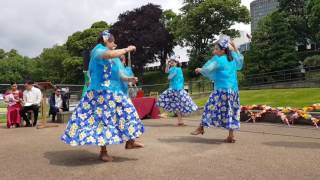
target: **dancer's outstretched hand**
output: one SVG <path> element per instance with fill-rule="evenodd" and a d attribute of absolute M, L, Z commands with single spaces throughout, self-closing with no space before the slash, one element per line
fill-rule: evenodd
<path fill-rule="evenodd" d="M 136 47 L 132 45 L 131 45 L 126 48 L 128 52 L 131 52 L 136 50 Z"/>
<path fill-rule="evenodd" d="M 130 81 L 128 82 L 133 82 L 131 83 L 136 84 L 138 82 L 138 78 L 136 77 L 131 77 L 127 79 Z"/>
<path fill-rule="evenodd" d="M 195 71 L 196 74 L 199 74 L 201 72 L 201 68 L 196 68 Z"/>

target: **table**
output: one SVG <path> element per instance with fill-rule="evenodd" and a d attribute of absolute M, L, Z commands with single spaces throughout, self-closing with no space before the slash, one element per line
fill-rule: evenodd
<path fill-rule="evenodd" d="M 139 98 L 133 98 L 132 100 L 133 104 L 135 107 L 139 115 L 140 119 L 144 119 L 145 118 L 150 117 L 153 119 L 157 119 L 161 117 L 159 116 L 160 112 L 159 108 L 156 104 L 157 100 L 155 97 L 141 97 Z"/>

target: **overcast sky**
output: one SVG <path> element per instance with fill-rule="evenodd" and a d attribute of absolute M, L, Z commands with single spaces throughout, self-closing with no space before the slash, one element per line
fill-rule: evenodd
<path fill-rule="evenodd" d="M 89 28 L 93 22 L 103 20 L 109 23 L 115 23 L 119 14 L 127 10 L 131 10 L 146 4 L 149 2 L 155 4 L 161 5 L 162 9 L 172 9 L 177 13 L 182 5 L 183 0 L 114 0 L 112 4 L 110 0 L 0 0 L 0 48 L 7 50 L 16 49 L 21 54 L 33 57 L 38 56 L 41 52 L 43 48 L 49 48 L 56 44 L 61 44 L 65 42 L 68 36 L 77 31 Z M 239 24 L 235 27 L 240 30 L 244 30 L 250 33 L 250 26 L 248 25 Z M 242 3 L 249 8 L 249 5 L 252 0 L 242 0 Z"/>

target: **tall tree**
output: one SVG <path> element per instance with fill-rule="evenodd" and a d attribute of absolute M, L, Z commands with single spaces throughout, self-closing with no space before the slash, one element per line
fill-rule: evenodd
<path fill-rule="evenodd" d="M 61 46 L 55 45 L 54 47 L 50 48 L 45 48 L 38 58 L 37 59 L 37 69 L 35 73 L 37 78 L 37 80 L 44 80 L 44 81 L 48 80 L 54 83 L 62 83 L 64 78 L 70 75 L 70 73 L 64 70 L 64 68 L 63 63 L 66 58 L 70 57 L 70 55 L 65 46 Z"/>
<path fill-rule="evenodd" d="M 20 55 L 17 51 L 13 49 L 8 52 L 2 51 L 2 55 L 0 59 L 0 73 L 1 71 L 0 78 L 0 82 L 4 83 L 8 83 L 11 81 L 21 82 L 25 79 L 29 79 L 32 78 L 34 60 L 31 59 L 27 57 Z"/>
<path fill-rule="evenodd" d="M 190 63 L 189 68 L 192 69 L 196 66 L 198 66 L 204 62 L 206 57 L 208 56 L 208 52 L 212 43 L 215 39 L 215 36 L 221 33 L 228 34 L 232 36 L 236 36 L 239 32 L 234 29 L 230 29 L 232 25 L 238 22 L 247 23 L 250 21 L 248 9 L 244 6 L 242 6 L 240 0 L 185 0 L 184 5 L 182 9 L 183 13 L 179 16 L 177 16 L 178 20 L 175 30 L 174 34 L 176 38 L 180 41 L 180 45 L 181 44 L 193 47 L 190 52 Z"/>
<path fill-rule="evenodd" d="M 251 49 L 246 56 L 246 74 L 254 74 L 293 68 L 297 67 L 298 63 L 296 48 L 296 40 L 288 18 L 288 15 L 284 12 L 276 11 L 259 22 L 257 29 L 253 34 Z"/>
<path fill-rule="evenodd" d="M 68 37 L 68 39 L 66 43 L 66 46 L 71 55 L 76 56 L 82 56 L 82 52 L 85 50 L 89 50 L 93 48 L 96 43 L 97 39 L 99 35 L 102 31 L 110 28 L 110 25 L 103 21 L 98 21 L 100 22 L 93 23 L 91 27 L 82 31 L 75 32 L 75 33 Z"/>
<path fill-rule="evenodd" d="M 142 7 L 132 10 L 133 11 L 128 11 L 119 15 L 118 20 L 112 27 L 111 30 L 112 34 L 114 34 L 119 48 L 125 47 L 131 44 L 135 45 L 137 47 L 137 51 L 134 53 L 132 55 L 133 64 L 139 69 L 139 72 L 143 72 L 143 67 L 148 63 L 156 62 L 159 57 L 162 62 L 165 61 L 166 55 L 172 53 L 173 43 L 173 38 L 167 30 L 162 20 L 162 9 L 157 5 L 152 4 L 148 4 Z"/>
<path fill-rule="evenodd" d="M 295 36 L 296 41 L 300 48 L 301 47 L 306 48 L 307 42 L 308 44 L 308 39 L 310 39 L 310 34 L 308 26 L 308 21 L 306 11 L 306 6 L 308 1 L 302 0 L 279 0 L 279 11 L 284 12 L 288 15 L 287 19 L 288 17 L 289 22 Z"/>
<path fill-rule="evenodd" d="M 316 45 L 318 49 L 320 45 L 320 0 L 309 0 L 307 7 L 308 24 L 310 28 L 310 33 L 312 38 L 311 39 Z"/>

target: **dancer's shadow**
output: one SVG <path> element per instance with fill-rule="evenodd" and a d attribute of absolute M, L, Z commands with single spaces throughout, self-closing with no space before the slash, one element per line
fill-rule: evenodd
<path fill-rule="evenodd" d="M 83 150 L 67 150 L 65 151 L 53 151 L 44 153 L 44 157 L 48 159 L 52 165 L 65 166 L 82 166 L 95 165 L 104 163 L 99 159 L 98 154 L 100 152 L 94 153 Z M 113 161 L 112 163 L 117 163 L 129 161 L 135 161 L 138 159 L 122 157 L 112 156 L 114 160 Z"/>
<path fill-rule="evenodd" d="M 145 123 L 145 126 L 150 127 L 179 127 L 175 124 L 153 124 Z"/>
<path fill-rule="evenodd" d="M 224 140 L 220 139 L 208 139 L 199 137 L 189 136 L 177 136 L 179 137 L 165 138 L 161 138 L 157 139 L 161 142 L 168 143 L 191 143 L 208 144 L 220 144 L 224 143 Z"/>
<path fill-rule="evenodd" d="M 275 142 L 269 142 L 263 143 L 263 144 L 271 146 L 285 147 L 290 148 L 298 148 L 315 149 L 320 149 L 320 143 L 312 142 L 290 142 L 282 141 L 279 141 Z"/>

